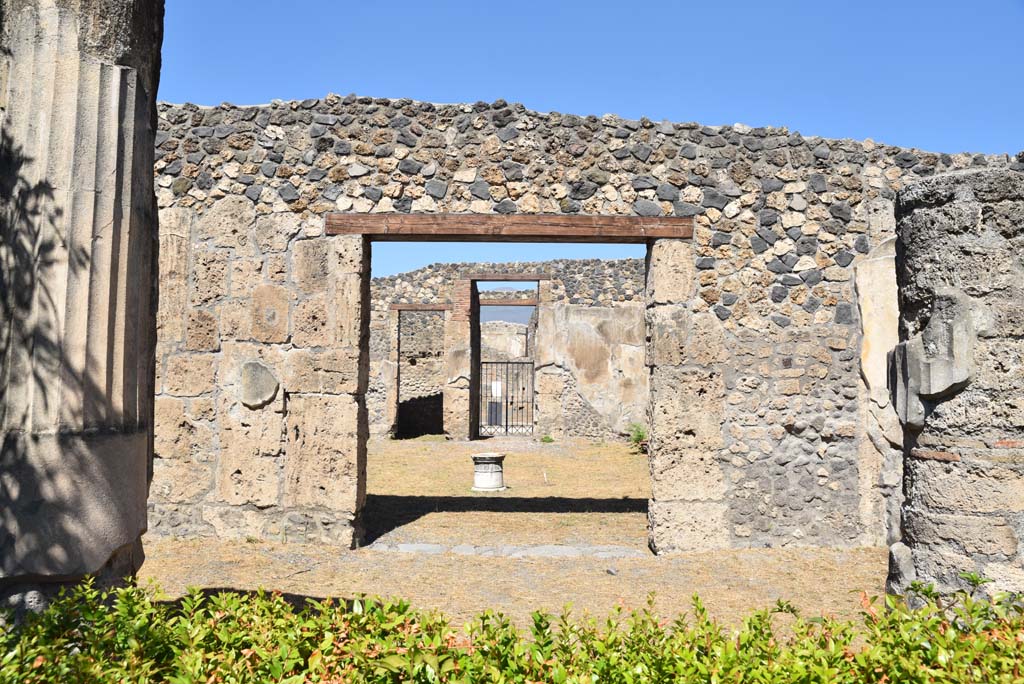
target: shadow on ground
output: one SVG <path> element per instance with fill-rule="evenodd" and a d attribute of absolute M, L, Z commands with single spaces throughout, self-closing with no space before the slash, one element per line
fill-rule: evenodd
<path fill-rule="evenodd" d="M 198 588 L 198 593 L 207 599 L 224 594 L 231 594 L 236 595 L 240 598 L 252 598 L 261 593 L 265 595 L 277 594 L 294 609 L 299 610 L 308 606 L 309 602 L 315 601 L 319 602 L 329 598 L 333 600 L 335 604 L 342 604 L 351 608 L 356 598 L 332 595 L 328 593 L 298 593 L 270 590 L 252 590 L 226 586 Z M 157 601 L 157 603 L 180 608 L 184 596 L 178 596 L 173 598 Z"/>
<path fill-rule="evenodd" d="M 365 528 L 365 543 L 370 544 L 386 534 L 429 514 L 442 512 L 453 513 L 471 512 L 516 513 L 647 513 L 648 500 L 644 498 L 577 498 L 555 497 L 473 496 L 402 496 L 369 494 L 362 515 Z"/>

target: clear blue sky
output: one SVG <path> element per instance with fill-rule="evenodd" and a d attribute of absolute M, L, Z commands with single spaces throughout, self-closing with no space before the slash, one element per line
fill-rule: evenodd
<path fill-rule="evenodd" d="M 298 0 L 167 0 L 160 98 L 175 102 L 255 104 L 275 99 L 319 98 L 329 92 L 450 102 L 509 100 L 537 110 L 722 124 L 783 125 L 808 135 L 864 139 L 943 152 L 1015 153 L 1024 147 L 1024 0 L 874 0 L 647 2 L 528 0 L 497 2 Z M 598 246 L 435 245 L 414 249 L 409 245 L 393 245 L 377 250 L 374 273 L 398 272 L 430 261 L 539 259 L 566 256 L 624 256 L 640 252 L 634 247 L 594 250 Z"/>

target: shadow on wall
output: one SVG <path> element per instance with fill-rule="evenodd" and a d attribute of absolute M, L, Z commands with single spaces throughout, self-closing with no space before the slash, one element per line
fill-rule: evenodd
<path fill-rule="evenodd" d="M 443 393 L 439 393 L 426 396 L 417 397 L 400 402 L 396 416 L 395 439 L 401 439 L 415 438 L 426 435 L 439 435 L 444 433 L 443 420 Z"/>
<path fill-rule="evenodd" d="M 525 513 L 648 513 L 648 499 L 629 498 L 504 497 L 444 496 L 405 496 L 368 494 L 362 515 L 365 527 L 365 543 L 369 544 L 398 527 L 409 524 L 426 515 L 439 512 L 463 513 L 468 512 Z"/>

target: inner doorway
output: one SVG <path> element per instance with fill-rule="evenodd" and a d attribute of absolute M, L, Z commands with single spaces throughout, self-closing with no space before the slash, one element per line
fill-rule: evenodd
<path fill-rule="evenodd" d="M 537 335 L 538 282 L 518 279 L 514 281 L 476 281 L 478 312 L 472 318 L 478 330 L 470 337 L 478 347 L 473 354 L 478 360 L 478 371 L 474 375 L 475 391 L 479 404 L 474 436 L 478 438 L 534 434 L 536 397 L 534 390 L 535 351 Z"/>

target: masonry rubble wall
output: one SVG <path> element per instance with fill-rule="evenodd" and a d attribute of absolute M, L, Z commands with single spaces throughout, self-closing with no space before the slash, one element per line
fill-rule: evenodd
<path fill-rule="evenodd" d="M 163 15 L 163 1 L 0 0 L 0 165 L 3 181 L 0 203 L 0 461 L 0 607 L 39 607 L 51 585 L 93 573 L 104 583 L 134 572 L 142 561 L 140 537 L 147 527 L 145 504 L 151 467 L 153 427 L 153 318 L 156 306 L 155 262 L 157 232 L 152 170 Z"/>
<path fill-rule="evenodd" d="M 400 381 L 399 402 L 439 394 L 443 385 L 444 327 L 444 313 L 439 311 L 405 311 L 400 313 L 399 333 Z"/>
<path fill-rule="evenodd" d="M 215 324 L 232 344 L 289 345 L 306 335 L 316 293 L 288 287 L 272 301 L 292 317 L 286 330 L 253 320 L 246 295 L 229 288 L 248 274 L 261 283 L 281 285 L 295 281 L 295 248 L 322 240 L 324 213 L 540 213 L 694 217 L 696 234 L 684 244 L 651 249 L 647 298 L 652 436 L 652 546 L 664 551 L 746 546 L 883 544 L 890 540 L 886 516 L 899 492 L 900 459 L 893 457 L 892 407 L 871 383 L 879 349 L 863 349 L 863 339 L 887 340 L 893 316 L 867 314 L 859 295 L 872 285 L 855 274 L 887 260 L 884 243 L 894 236 L 894 199 L 906 183 L 954 169 L 1022 166 L 1005 155 L 940 154 L 864 141 L 823 139 L 775 127 L 718 126 L 535 112 L 504 102 L 452 105 L 334 95 L 325 98 L 248 107 L 161 104 L 155 170 L 158 202 L 164 211 L 190 211 L 198 227 L 183 280 L 206 294 L 179 306 L 177 320 L 188 319 L 179 341 Z M 187 462 L 212 483 L 226 477 L 219 446 Z M 178 349 L 179 365 L 219 364 L 224 352 Z M 449 372 L 447 390 L 465 393 L 461 365 Z M 189 429 L 215 428 L 194 411 L 180 420 Z M 212 392 L 223 391 L 224 377 L 212 371 Z M 651 300 L 651 290 L 685 293 Z M 660 272 L 676 274 L 678 281 L 659 283 Z M 269 327 L 276 341 L 256 338 Z M 181 479 L 164 478 L 173 493 Z"/>
<path fill-rule="evenodd" d="M 497 320 L 481 322 L 481 361 L 517 361 L 532 360 L 528 343 L 528 324 Z"/>
<path fill-rule="evenodd" d="M 975 170 L 931 177 L 906 188 L 899 194 L 896 259 L 900 307 L 899 343 L 891 358 L 893 397 L 905 430 L 905 500 L 902 541 L 892 544 L 890 588 L 903 592 L 914 579 L 928 582 L 945 592 L 967 586 L 960 574 L 977 573 L 992 580 L 986 591 L 1024 592 L 1024 303 L 1024 174 L 1007 170 Z"/>

